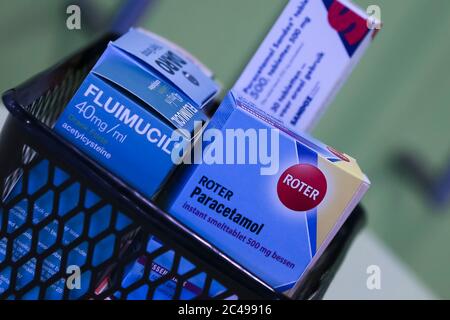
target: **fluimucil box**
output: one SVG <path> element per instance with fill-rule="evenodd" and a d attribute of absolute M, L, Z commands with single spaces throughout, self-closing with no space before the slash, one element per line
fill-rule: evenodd
<path fill-rule="evenodd" d="M 368 26 L 368 15 L 347 0 L 291 0 L 286 7 L 240 76 L 233 89 L 248 100 L 254 103 L 262 111 L 277 119 L 284 126 L 297 133 L 310 131 L 319 119 L 371 42 L 380 25 L 379 21 L 373 19 L 369 20 L 370 30 Z"/>
<path fill-rule="evenodd" d="M 150 198 L 156 194 L 175 166 L 172 156 L 172 150 L 179 143 L 189 143 L 197 126 L 201 126 L 208 119 L 201 109 L 218 94 L 218 86 L 210 77 L 211 75 L 190 56 L 185 57 L 183 53 L 167 41 L 150 33 L 137 29 L 133 29 L 117 40 L 111 43 L 88 75 L 56 123 L 54 130 L 95 160 L 129 184 Z M 185 140 L 173 139 L 172 133 L 178 129 L 188 133 Z"/>
<path fill-rule="evenodd" d="M 177 180 L 175 190 L 167 203 L 167 211 L 198 234 L 273 287 L 280 291 L 288 290 L 296 283 L 305 271 L 323 251 L 369 187 L 369 182 L 354 159 L 309 137 L 297 135 L 284 129 L 258 113 L 252 104 L 229 93 L 212 118 L 203 135 L 205 145 L 202 159 L 185 172 L 184 179 Z"/>

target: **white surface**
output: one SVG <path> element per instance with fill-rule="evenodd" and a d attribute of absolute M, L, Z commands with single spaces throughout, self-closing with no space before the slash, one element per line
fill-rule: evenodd
<path fill-rule="evenodd" d="M 401 262 L 373 233 L 365 228 L 357 237 L 351 247 L 342 265 L 324 298 L 327 299 L 436 299 L 437 297 L 423 284 L 419 280 L 406 265 Z M 380 269 L 380 290 L 375 289 L 371 290 L 367 288 L 367 280 L 370 275 L 366 271 L 369 265 L 377 265 Z"/>

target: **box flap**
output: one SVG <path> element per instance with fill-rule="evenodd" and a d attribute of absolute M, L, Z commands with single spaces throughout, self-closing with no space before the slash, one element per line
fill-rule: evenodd
<path fill-rule="evenodd" d="M 181 91 L 171 85 L 162 77 L 157 73 L 152 72 L 140 63 L 133 60 L 131 56 L 110 45 L 92 71 L 96 75 L 106 79 L 124 89 L 127 93 L 140 99 L 156 112 L 172 124 L 176 129 L 184 129 L 192 133 L 194 130 L 195 122 L 199 121 L 203 122 L 207 121 L 207 117 L 202 111 L 195 107 L 194 103 Z"/>
<path fill-rule="evenodd" d="M 234 97 L 236 106 L 240 107 L 250 113 L 259 118 L 263 121 L 276 128 L 298 141 L 317 153 L 324 158 L 331 162 L 337 162 L 343 160 L 340 154 L 336 152 L 331 148 L 320 141 L 305 133 L 301 135 L 285 127 L 281 122 L 274 118 L 270 115 L 257 108 L 253 103 L 238 95 L 235 90 L 230 91 L 230 95 Z"/>
<path fill-rule="evenodd" d="M 200 108 L 219 92 L 219 86 L 210 78 L 194 63 L 189 59 L 184 57 L 182 53 L 178 52 L 175 47 L 171 47 L 156 38 L 152 37 L 150 33 L 145 33 L 137 29 L 131 29 L 130 31 L 112 43 L 116 47 L 124 51 L 148 65 L 176 86 L 188 96 Z"/>

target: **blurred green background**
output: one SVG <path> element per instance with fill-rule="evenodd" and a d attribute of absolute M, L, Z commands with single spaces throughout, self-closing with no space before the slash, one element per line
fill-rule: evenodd
<path fill-rule="evenodd" d="M 448 100 L 450 95 L 450 42 L 447 37 L 450 26 L 450 0 L 359 0 L 355 2 L 365 8 L 371 4 L 380 5 L 384 27 L 333 103 L 314 133 L 321 140 L 356 157 L 372 182 L 372 187 L 363 202 L 369 216 L 368 226 L 439 296 L 450 299 L 450 206 L 434 207 L 421 188 L 399 173 L 399 167 L 393 166 L 394 159 L 401 153 L 406 151 L 415 156 L 420 164 L 432 174 L 437 175 L 450 163 L 450 109 Z M 186 48 L 213 70 L 226 89 L 232 85 L 287 1 L 277 0 L 160 0 L 148 10 L 140 25 L 162 35 Z M 92 9 L 82 11 L 82 30 L 69 31 L 66 27 L 66 8 L 72 2 L 61 0 L 18 0 L 0 2 L 0 92 L 14 86 L 86 44 L 100 34 L 102 27 L 106 28 L 120 0 L 86 1 Z"/>

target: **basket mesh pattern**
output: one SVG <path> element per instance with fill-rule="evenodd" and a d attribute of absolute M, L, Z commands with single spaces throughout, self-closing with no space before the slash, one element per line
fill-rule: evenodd
<path fill-rule="evenodd" d="M 139 299 L 151 299 L 155 300 L 166 299 L 180 300 L 199 299 L 237 299 L 238 297 L 216 280 L 214 279 L 184 256 L 179 254 L 172 248 L 166 245 L 159 239 L 152 235 L 147 234 L 143 236 L 145 245 L 142 246 L 132 255 L 138 259 L 133 259 L 131 263 L 122 265 L 116 269 L 114 276 L 121 280 L 117 290 L 110 297 L 114 299 L 122 299 L 123 298 L 131 300 Z"/>
<path fill-rule="evenodd" d="M 45 298 L 49 299 L 72 298 L 79 298 L 93 291 L 95 284 L 116 257 L 112 254 L 119 252 L 135 232 L 137 228 L 127 216 L 118 211 L 61 169 L 53 165 L 47 160 L 37 157 L 29 163 L 23 163 L 21 168 L 14 173 L 20 172 L 20 176 L 15 185 L 0 206 L 0 297 L 5 298 Z M 71 270 L 70 266 L 74 266 L 82 272 L 76 281 L 81 281 L 81 289 L 66 291 L 65 281 L 68 275 L 66 270 Z"/>
<path fill-rule="evenodd" d="M 90 298 L 133 299 L 172 299 L 217 298 L 237 298 L 233 294 L 200 267 L 145 228 L 140 231 L 140 236 L 135 238 L 140 226 L 130 216 L 120 211 L 82 183 L 47 159 L 40 157 L 38 153 L 26 147 L 23 153 L 23 163 L 5 181 L 13 186 L 0 204 L 0 299 L 86 299 Z M 29 161 L 29 153 L 36 155 Z"/>
<path fill-rule="evenodd" d="M 81 83 L 88 73 L 92 65 L 91 63 L 78 69 L 69 69 L 64 77 L 63 81 L 54 87 L 49 89 L 45 94 L 38 98 L 28 106 L 24 106 L 29 113 L 48 127 L 53 127 L 59 116 L 74 94 Z"/>

